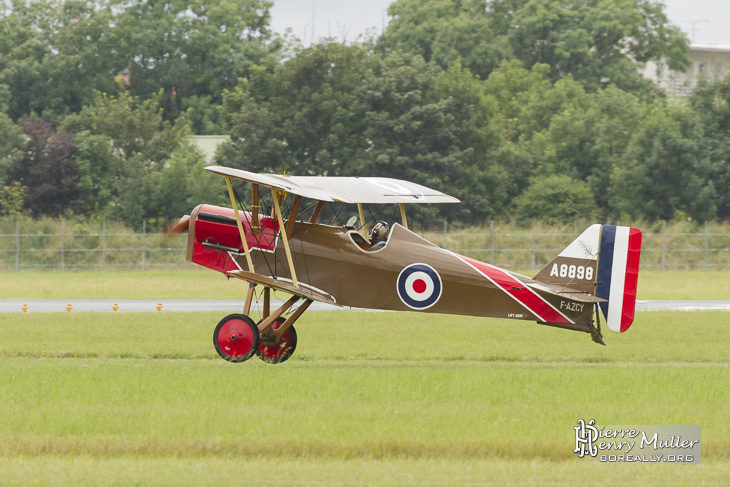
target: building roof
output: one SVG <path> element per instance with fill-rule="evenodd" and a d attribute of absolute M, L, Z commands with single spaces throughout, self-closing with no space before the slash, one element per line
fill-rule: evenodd
<path fill-rule="evenodd" d="M 226 135 L 209 135 L 201 136 L 192 136 L 190 140 L 203 154 L 206 162 L 212 162 L 215 156 L 215 153 L 218 146 L 223 143 L 227 143 L 230 141 L 230 137 Z"/>
<path fill-rule="evenodd" d="M 730 44 L 721 44 L 699 43 L 691 43 L 690 46 L 690 51 L 716 52 L 725 52 L 730 53 Z"/>

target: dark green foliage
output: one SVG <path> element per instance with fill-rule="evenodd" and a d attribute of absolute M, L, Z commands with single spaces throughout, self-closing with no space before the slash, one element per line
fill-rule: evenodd
<path fill-rule="evenodd" d="M 457 61 L 485 80 L 503 59 L 519 59 L 527 68 L 539 63 L 549 65 L 551 80 L 558 80 L 570 74 L 589 91 L 612 84 L 627 90 L 645 90 L 650 86 L 637 72 L 635 63 L 667 57 L 671 69 L 685 69 L 690 65 L 687 58 L 688 40 L 678 28 L 669 24 L 661 4 L 646 0 L 592 0 L 576 2 L 568 0 L 494 0 L 490 2 L 475 0 L 398 0 L 389 7 L 389 14 L 394 17 L 380 40 L 384 48 L 416 53 L 446 69 Z"/>
<path fill-rule="evenodd" d="M 710 177 L 709 166 L 701 148 L 702 130 L 697 114 L 685 103 L 666 107 L 656 106 L 650 110 L 633 136 L 622 159 L 612 172 L 609 193 L 610 203 L 618 213 L 634 217 L 643 216 L 653 219 L 673 219 L 677 212 L 683 212 L 702 221 L 716 217 L 717 208 L 713 198 L 715 192 Z"/>
<path fill-rule="evenodd" d="M 36 120 L 23 125 L 23 130 L 28 139 L 22 159 L 10 170 L 9 177 L 26 188 L 24 202 L 27 209 L 35 216 L 59 216 L 69 209 L 77 212 L 83 207 L 84 197 L 78 185 L 79 177 L 75 154 L 76 149 L 73 134 L 60 130 L 56 131 L 50 122 L 43 120 Z"/>
<path fill-rule="evenodd" d="M 691 105 L 698 118 L 703 131 L 703 136 L 700 142 L 706 158 L 706 162 L 709 166 L 706 173 L 708 182 L 705 188 L 705 198 L 709 198 L 709 203 L 717 208 L 717 216 L 724 220 L 730 218 L 730 77 L 713 84 L 701 82 L 690 98 Z"/>
<path fill-rule="evenodd" d="M 167 221 L 182 216 L 200 202 L 192 196 L 207 198 L 207 202 L 220 202 L 217 189 L 222 189 L 218 180 L 214 182 L 203 174 L 202 155 L 189 144 L 189 129 L 183 116 L 173 123 L 163 120 L 157 97 L 142 101 L 124 92 L 117 98 L 98 93 L 94 104 L 84 108 L 80 114 L 65 118 L 64 127 L 76 132 L 78 166 L 80 175 L 79 186 L 87 196 L 85 210 L 87 214 L 119 220 L 138 227 L 144 219 L 159 227 Z"/>
<path fill-rule="evenodd" d="M 15 1 L 10 14 L 0 19 L 0 84 L 4 84 L 11 95 L 6 112 L 16 121 L 30 114 L 43 115 L 56 119 L 79 110 L 93 99 L 93 89 L 110 90 L 115 89 L 114 76 L 124 66 L 116 56 L 115 47 L 110 42 L 110 27 L 113 22 L 112 12 L 103 3 L 86 0 L 59 3 L 51 0 L 28 2 Z"/>
<path fill-rule="evenodd" d="M 480 223 L 493 218 L 568 220 L 576 217 L 669 219 L 691 217 L 697 220 L 730 218 L 730 80 L 700 83 L 688 102 L 666 98 L 637 73 L 641 63 L 662 58 L 673 70 L 687 68 L 687 38 L 666 20 L 663 5 L 652 0 L 398 0 L 390 6 L 391 23 L 374 45 L 325 42 L 304 49 L 295 43 L 287 47 L 269 31 L 269 0 L 164 0 L 156 3 L 138 0 L 18 1 L 3 4 L 0 16 L 0 214 L 78 214 L 95 218 L 114 218 L 138 227 L 144 219 L 154 228 L 204 202 L 228 204 L 223 182 L 203 170 L 206 162 L 189 141 L 190 134 L 231 135 L 215 162 L 248 170 L 303 175 L 396 177 L 420 183 L 459 197 L 463 204 L 421 208 L 426 222 Z M 21 138 L 18 124 L 25 124 L 30 139 Z"/>
<path fill-rule="evenodd" d="M 532 183 L 515 201 L 515 216 L 518 221 L 525 224 L 534 221 L 539 221 L 552 224 L 559 223 L 567 223 L 584 218 L 591 219 L 596 211 L 596 206 L 589 187 L 583 182 L 564 175 L 555 175 L 535 179 Z"/>
<path fill-rule="evenodd" d="M 214 102 L 220 103 L 223 90 L 234 88 L 239 78 L 248 77 L 252 68 L 259 65 L 274 66 L 275 54 L 279 46 L 277 42 L 267 42 L 270 36 L 268 28 L 270 2 L 259 0 L 167 0 L 151 2 L 140 0 L 112 0 L 112 5 L 122 10 L 115 18 L 115 25 L 111 32 L 119 55 L 129 74 L 129 89 L 132 94 L 143 98 L 162 90 L 160 101 L 168 120 L 179 117 L 185 108 L 200 105 L 208 94 Z M 186 101 L 188 97 L 199 97 L 194 101 Z"/>
<path fill-rule="evenodd" d="M 378 176 L 400 178 L 453 192 L 458 196 L 463 192 L 464 170 L 473 164 L 474 149 L 470 144 L 478 139 L 470 104 L 449 94 L 446 88 L 439 89 L 442 74 L 435 65 L 427 63 L 419 56 L 393 52 L 382 58 L 371 53 L 366 46 L 344 46 L 333 43 L 325 43 L 304 50 L 273 73 L 255 77 L 227 96 L 225 106 L 232 129 L 232 144 L 221 151 L 220 163 L 248 170 L 306 175 Z M 484 212 L 481 200 L 465 199 L 465 208 L 461 208 L 463 218 L 474 221 L 492 213 L 488 207 Z"/>

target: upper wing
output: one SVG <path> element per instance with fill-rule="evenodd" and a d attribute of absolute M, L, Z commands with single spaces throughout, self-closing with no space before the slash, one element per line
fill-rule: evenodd
<path fill-rule="evenodd" d="M 382 204 L 393 203 L 459 203 L 458 199 L 427 187 L 414 183 L 402 180 L 388 178 L 366 177 L 327 177 L 305 176 L 287 176 L 267 174 L 259 174 L 237 169 L 218 166 L 210 166 L 205 168 L 212 173 L 257 184 L 265 187 L 276 188 L 297 195 L 322 201 L 338 201 L 346 203 Z"/>

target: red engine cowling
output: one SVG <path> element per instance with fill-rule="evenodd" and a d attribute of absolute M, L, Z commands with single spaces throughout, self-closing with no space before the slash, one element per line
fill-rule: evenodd
<path fill-rule="evenodd" d="M 211 269 L 224 273 L 240 269 L 230 254 L 244 251 L 233 209 L 211 205 L 198 205 L 191 214 L 190 223 L 188 233 L 187 260 Z M 258 231 L 254 233 L 252 229 L 252 216 L 250 212 L 239 211 L 240 217 L 248 248 L 266 252 L 274 252 L 277 246 L 279 226 L 277 220 L 269 216 L 258 215 Z"/>

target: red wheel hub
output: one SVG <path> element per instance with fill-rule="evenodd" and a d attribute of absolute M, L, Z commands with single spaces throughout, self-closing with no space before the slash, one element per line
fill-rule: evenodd
<path fill-rule="evenodd" d="M 255 342 L 255 338 L 249 324 L 239 319 L 231 319 L 222 326 L 218 334 L 218 342 L 220 347 L 224 352 L 233 357 L 240 357 L 246 355 L 251 349 Z"/>
<path fill-rule="evenodd" d="M 213 335 L 213 340 L 215 348 L 219 355 L 224 359 L 231 362 L 242 362 L 247 360 L 258 350 L 259 344 L 259 335 L 258 328 L 248 316 L 241 314 L 233 314 L 225 317 L 217 325 Z"/>

